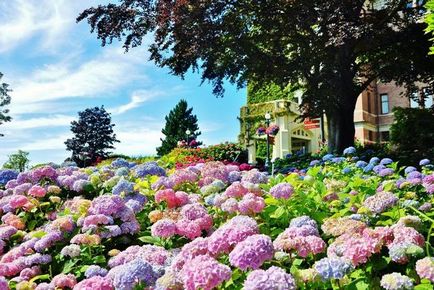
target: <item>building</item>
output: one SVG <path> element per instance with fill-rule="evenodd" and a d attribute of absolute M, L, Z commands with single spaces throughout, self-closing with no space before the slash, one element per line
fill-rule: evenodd
<path fill-rule="evenodd" d="M 302 122 L 297 118 L 301 115 L 297 107 L 301 100 L 294 95 L 288 95 L 286 99 L 272 100 L 272 96 L 268 96 L 267 99 L 258 99 L 252 91 L 248 90 L 248 104 L 240 109 L 240 122 L 241 132 L 239 137 L 240 141 L 249 150 L 249 162 L 255 163 L 258 147 L 265 143 L 267 137 L 257 135 L 255 130 L 265 122 L 264 116 L 267 112 L 271 114 L 271 122 L 280 126 L 280 131 L 273 139 L 272 158 L 281 158 L 299 151 L 308 152 L 317 152 L 321 147 L 323 138 L 327 139 L 326 130 L 321 131 L 321 124 L 320 119 Z M 406 97 L 404 88 L 392 83 L 373 82 L 369 89 L 365 90 L 358 98 L 354 115 L 356 133 L 355 137 L 362 143 L 368 144 L 388 141 L 390 133 L 390 127 L 394 120 L 393 107 L 433 107 L 433 96 L 430 88 L 425 88 L 421 94 L 415 94 L 413 99 Z M 328 124 L 325 119 L 324 127 Z M 285 96 L 279 93 L 279 97 Z"/>
<path fill-rule="evenodd" d="M 389 140 L 390 131 L 390 127 L 394 121 L 393 110 L 394 107 L 409 107 L 414 108 L 423 107 L 427 108 L 433 106 L 433 96 L 430 88 L 424 88 L 422 94 L 415 94 L 413 98 L 408 98 L 405 93 L 405 89 L 393 83 L 387 83 L 373 82 L 370 88 L 364 91 L 359 97 L 356 106 L 354 117 L 356 132 L 356 138 L 363 143 L 370 143 L 385 142 Z"/>

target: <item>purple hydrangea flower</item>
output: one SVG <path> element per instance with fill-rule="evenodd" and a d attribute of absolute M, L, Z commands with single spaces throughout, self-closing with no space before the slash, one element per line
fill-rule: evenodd
<path fill-rule="evenodd" d="M 127 195 L 133 192 L 134 190 L 134 183 L 128 181 L 124 179 L 122 179 L 113 187 L 112 192 L 115 195 L 119 195 L 123 194 Z"/>
<path fill-rule="evenodd" d="M 4 169 L 6 170 L 0 170 L 0 185 L 5 186 L 8 182 L 17 178 L 19 173 L 14 170 Z"/>

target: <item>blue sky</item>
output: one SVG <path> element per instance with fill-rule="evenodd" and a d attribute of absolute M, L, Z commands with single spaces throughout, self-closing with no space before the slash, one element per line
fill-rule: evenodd
<path fill-rule="evenodd" d="M 9 0 L 0 2 L 0 70 L 5 76 L 3 81 L 9 83 L 13 90 L 10 108 L 13 121 L 0 126 L 0 131 L 6 135 L 0 139 L 0 166 L 7 159 L 7 155 L 20 149 L 30 152 L 31 164 L 53 161 L 60 162 L 70 155 L 65 149 L 64 141 L 71 136 L 69 128 L 70 122 L 77 118 L 77 112 L 89 107 L 104 105 L 112 114 L 113 121 L 116 125 L 115 131 L 121 143 L 117 145 L 115 152 L 132 155 L 146 155 L 155 153 L 155 147 L 159 145 L 165 115 L 170 111 L 181 98 L 186 99 L 199 119 L 199 126 L 202 133 L 200 139 L 206 144 L 213 144 L 224 141 L 235 141 L 239 130 L 238 116 L 240 107 L 246 102 L 246 92 L 227 84 L 225 98 L 217 98 L 212 95 L 212 87 L 207 84 L 200 85 L 200 76 L 196 74 L 188 74 L 184 80 L 169 74 L 168 70 L 159 68 L 149 61 L 146 47 L 137 48 L 125 54 L 119 43 L 102 48 L 94 35 L 90 34 L 88 25 L 84 23 L 76 24 L 75 19 L 79 12 L 88 7 L 104 2 L 103 0 Z"/>

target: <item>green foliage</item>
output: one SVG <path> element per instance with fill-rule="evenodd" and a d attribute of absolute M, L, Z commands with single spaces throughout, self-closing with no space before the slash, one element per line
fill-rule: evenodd
<path fill-rule="evenodd" d="M 428 0 L 425 6 L 427 9 L 428 10 L 426 15 L 425 17 L 425 21 L 427 24 L 426 32 L 430 34 L 432 36 L 434 36 L 434 0 Z M 434 46 L 431 46 L 429 54 L 434 54 Z M 432 40 L 433 42 L 434 38 L 431 38 L 431 42 Z"/>
<path fill-rule="evenodd" d="M 3 166 L 3 168 L 8 169 L 12 169 L 21 172 L 25 171 L 28 167 L 30 161 L 28 157 L 30 153 L 20 150 L 17 151 L 19 152 L 10 155 L 8 156 L 8 160 Z"/>
<path fill-rule="evenodd" d="M 177 148 L 173 149 L 170 153 L 165 155 L 160 158 L 160 163 L 164 164 L 164 166 L 172 168 L 173 167 L 182 167 L 199 162 L 214 161 L 234 162 L 243 163 L 247 163 L 247 153 L 241 145 L 236 143 L 231 143 L 227 142 L 202 148 Z"/>
<path fill-rule="evenodd" d="M 78 113 L 79 117 L 78 121 L 71 122 L 71 130 L 74 135 L 74 137 L 65 141 L 65 143 L 68 151 L 72 151 L 72 160 L 80 166 L 86 166 L 95 162 L 99 158 L 106 158 L 110 152 L 106 151 L 114 148 L 113 144 L 119 142 L 116 138 L 116 134 L 114 134 L 113 128 L 115 125 L 111 123 L 110 113 L 107 112 L 103 106 L 99 107 L 90 108 Z"/>
<path fill-rule="evenodd" d="M 395 108 L 394 111 L 395 121 L 391 128 L 391 143 L 396 146 L 396 151 L 398 152 L 402 159 L 417 159 L 415 161 L 422 158 L 434 158 L 434 109 L 402 108 Z"/>
<path fill-rule="evenodd" d="M 247 104 L 254 104 L 266 102 L 270 101 L 283 99 L 288 100 L 292 100 L 294 97 L 294 92 L 291 86 L 289 85 L 282 89 L 280 86 L 274 83 L 266 84 L 260 87 L 254 84 L 250 83 L 247 87 Z"/>
<path fill-rule="evenodd" d="M 193 115 L 192 112 L 193 108 L 188 108 L 188 103 L 184 100 L 180 100 L 177 105 L 173 108 L 165 118 L 166 123 L 164 129 L 163 127 L 162 132 L 165 136 L 165 138 L 161 139 L 162 145 L 156 149 L 159 156 L 162 156 L 169 153 L 173 149 L 177 147 L 179 141 L 189 141 L 195 140 L 201 133 L 198 126 L 197 121 L 198 121 L 196 115 Z M 187 136 L 186 132 L 188 129 L 191 133 L 190 136 Z M 200 141 L 197 145 L 201 145 Z"/>
<path fill-rule="evenodd" d="M 9 110 L 2 107 L 9 105 L 11 101 L 11 97 L 9 96 L 9 92 L 11 91 L 8 84 L 4 83 L 0 83 L 0 125 L 6 122 L 12 121 L 10 116 L 8 116 Z M 0 82 L 4 74 L 0 73 Z M 0 133 L 0 137 L 4 135 Z"/>

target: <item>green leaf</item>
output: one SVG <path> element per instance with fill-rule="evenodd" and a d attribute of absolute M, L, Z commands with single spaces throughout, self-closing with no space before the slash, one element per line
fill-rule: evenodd
<path fill-rule="evenodd" d="M 414 288 L 414 290 L 432 290 L 434 289 L 432 284 L 418 284 L 420 285 L 416 285 Z"/>
<path fill-rule="evenodd" d="M 71 272 L 72 271 L 74 267 L 77 262 L 77 260 L 73 261 L 75 260 L 67 260 L 64 265 L 62 272 L 66 274 Z"/>
<path fill-rule="evenodd" d="M 51 277 L 50 276 L 49 274 L 43 274 L 45 275 L 40 275 L 36 276 L 29 280 L 30 283 L 32 283 L 38 280 L 47 280 Z"/>
<path fill-rule="evenodd" d="M 144 243 L 149 244 L 159 244 L 161 243 L 161 239 L 155 237 L 149 236 L 145 236 L 138 238 L 138 239 Z"/>
<path fill-rule="evenodd" d="M 102 264 L 106 262 L 106 258 L 104 256 L 100 255 L 95 257 L 94 256 L 93 260 L 95 264 Z"/>
<path fill-rule="evenodd" d="M 270 215 L 271 218 L 278 219 L 282 217 L 285 213 L 285 209 L 282 207 L 278 207 L 275 212 Z"/>

